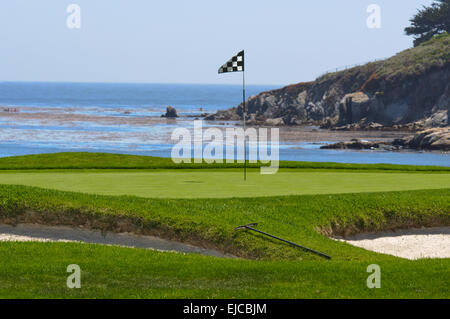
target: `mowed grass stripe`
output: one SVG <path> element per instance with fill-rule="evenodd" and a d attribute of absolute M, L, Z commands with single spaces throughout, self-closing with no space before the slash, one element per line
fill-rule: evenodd
<path fill-rule="evenodd" d="M 445 298 L 450 298 L 448 270 L 450 265 L 450 260 L 421 260 L 417 261 L 374 259 L 370 261 L 328 261 L 324 262 L 310 261 L 253 261 L 238 259 L 224 259 L 191 254 L 187 255 L 87 244 L 63 243 L 2 243 L 0 247 L 0 298 Z M 366 285 L 367 278 L 370 274 L 365 270 L 370 263 L 378 263 L 382 270 L 382 289 L 369 289 Z M 68 289 L 66 283 L 68 274 L 66 270 L 67 264 L 78 263 L 81 268 L 81 289 Z"/>
<path fill-rule="evenodd" d="M 78 152 L 68 152 L 64 153 L 40 154 L 6 157 L 0 159 L 0 170 L 21 170 L 70 169 L 74 170 L 93 169 L 224 169 L 243 168 L 244 163 L 183 163 L 177 164 L 173 162 L 171 158 L 121 154 Z M 361 164 L 321 162 L 280 161 L 280 168 L 300 169 L 327 170 L 357 170 L 372 171 L 376 170 L 387 171 L 430 172 L 440 173 L 450 172 L 450 167 L 405 165 L 389 164 Z M 257 163 L 247 163 L 247 167 L 257 168 L 263 166 L 267 166 L 267 164 Z"/>
<path fill-rule="evenodd" d="M 258 170 L 251 170 L 248 175 L 248 179 L 244 183 L 242 172 L 238 171 L 198 170 L 166 170 L 151 172 L 146 171 L 90 172 L 30 172 L 0 173 L 0 183 L 32 186 L 67 191 L 106 195 L 131 195 L 150 198 L 218 198 L 321 194 L 355 193 L 427 189 L 450 188 L 450 178 L 449 174 L 359 172 L 327 172 L 281 171 L 273 175 L 261 175 Z"/>

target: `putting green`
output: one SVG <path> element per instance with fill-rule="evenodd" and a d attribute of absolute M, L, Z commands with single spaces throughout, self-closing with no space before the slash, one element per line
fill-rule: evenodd
<path fill-rule="evenodd" d="M 330 171 L 308 172 L 297 170 L 285 170 L 273 175 L 260 175 L 258 170 L 249 171 L 246 183 L 243 179 L 242 170 L 181 170 L 135 171 L 79 172 L 18 172 L 0 173 L 0 184 L 16 184 L 40 187 L 68 191 L 109 195 L 134 195 L 142 197 L 167 198 L 215 198 L 271 196 L 309 194 L 327 194 L 408 190 L 450 188 L 450 174 L 402 173 L 360 172 L 342 172 Z"/>

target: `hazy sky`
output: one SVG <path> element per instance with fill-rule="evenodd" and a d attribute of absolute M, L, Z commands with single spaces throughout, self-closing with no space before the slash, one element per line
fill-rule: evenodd
<path fill-rule="evenodd" d="M 16 0 L 0 2 L 0 80 L 5 81 L 145 82 L 172 83 L 241 83 L 241 73 L 217 75 L 217 68 L 243 48 L 246 52 L 246 83 L 257 84 L 286 84 L 311 80 L 328 69 L 390 56 L 412 45 L 412 38 L 404 35 L 403 29 L 420 6 L 430 4 L 432 0 L 310 0 L 229 0 L 225 1 L 211 0 L 71 0 Z M 81 7 L 81 29 L 69 29 L 66 24 L 67 6 L 73 2 Z M 369 4 L 378 4 L 381 8 L 381 29 L 368 29 L 366 22 L 369 15 L 366 11 Z"/>

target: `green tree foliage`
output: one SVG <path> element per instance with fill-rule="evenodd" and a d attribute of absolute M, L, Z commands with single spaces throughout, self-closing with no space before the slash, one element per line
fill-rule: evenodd
<path fill-rule="evenodd" d="M 432 3 L 430 7 L 423 6 L 411 20 L 411 26 L 404 29 L 407 35 L 413 35 L 415 39 L 414 46 L 416 46 L 430 39 L 434 36 L 446 32 L 450 32 L 450 0 L 436 0 L 436 2 Z"/>

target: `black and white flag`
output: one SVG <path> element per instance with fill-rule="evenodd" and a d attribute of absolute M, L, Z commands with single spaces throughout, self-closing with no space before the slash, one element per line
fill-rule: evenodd
<path fill-rule="evenodd" d="M 223 73 L 234 72 L 242 72 L 243 88 L 243 126 L 245 131 L 246 120 L 245 93 L 245 83 L 244 60 L 244 50 L 243 50 L 233 57 L 226 63 L 219 68 L 218 72 L 219 74 Z M 244 180 L 246 180 L 246 170 L 247 156 L 246 139 L 244 139 Z"/>
<path fill-rule="evenodd" d="M 236 56 L 232 57 L 229 61 L 219 68 L 218 73 L 221 74 L 219 73 L 235 72 L 244 71 L 244 51 L 240 51 Z"/>

